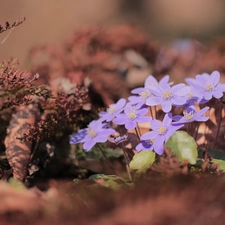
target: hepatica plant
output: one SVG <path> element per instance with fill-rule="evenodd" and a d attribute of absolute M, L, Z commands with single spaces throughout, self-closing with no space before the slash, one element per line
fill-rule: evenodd
<path fill-rule="evenodd" d="M 146 79 L 143 87 L 136 88 L 131 91 L 132 95 L 126 100 L 122 98 L 115 103 L 109 106 L 106 111 L 99 113 L 100 118 L 90 123 L 87 128 L 81 129 L 77 133 L 70 136 L 70 144 L 83 143 L 83 150 L 90 151 L 94 145 L 110 141 L 119 146 L 124 150 L 124 156 L 126 160 L 129 176 L 132 180 L 130 170 L 143 171 L 147 169 L 154 163 L 156 156 L 160 157 L 164 152 L 165 146 L 170 147 L 173 153 L 178 157 L 180 161 L 186 160 L 191 164 L 195 164 L 197 157 L 197 146 L 195 140 L 194 134 L 188 134 L 188 127 L 191 123 L 196 122 L 200 123 L 205 122 L 209 119 L 207 112 L 211 108 L 205 105 L 213 98 L 220 99 L 225 91 L 225 84 L 220 83 L 220 74 L 217 70 L 209 74 L 205 73 L 196 75 L 196 78 L 185 78 L 186 84 L 182 83 L 173 85 L 173 82 L 169 82 L 169 75 L 167 75 L 158 82 L 151 74 Z M 133 131 L 137 136 L 139 141 L 136 145 L 134 158 L 129 161 L 124 147 L 123 142 L 128 141 L 128 134 Z M 141 133 L 139 127 L 140 123 L 147 123 L 150 130 L 145 133 Z M 157 117 L 156 107 L 160 107 L 165 115 L 161 122 Z M 182 109 L 183 114 L 173 115 L 175 108 Z M 124 126 L 127 132 L 124 135 L 124 131 Z M 153 110 L 156 111 L 153 117 Z M 218 134 L 220 125 L 216 133 Z M 105 155 L 101 148 L 99 148 L 102 152 Z"/>

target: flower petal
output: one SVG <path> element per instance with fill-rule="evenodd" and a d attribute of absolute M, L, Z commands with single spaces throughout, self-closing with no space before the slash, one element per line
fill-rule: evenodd
<path fill-rule="evenodd" d="M 160 155 L 162 155 L 164 151 L 164 136 L 158 136 L 155 140 L 153 144 L 153 148 L 156 153 Z"/>
<path fill-rule="evenodd" d="M 172 98 L 171 100 L 173 105 L 180 106 L 184 105 L 186 103 L 187 99 L 186 97 L 175 97 L 177 98 Z"/>
<path fill-rule="evenodd" d="M 168 126 L 171 124 L 172 120 L 172 114 L 170 113 L 166 114 L 165 114 L 163 121 L 163 125 L 164 123 L 167 127 Z"/>
<path fill-rule="evenodd" d="M 116 106 L 119 108 L 117 109 L 120 109 L 124 107 L 126 103 L 126 99 L 122 98 L 120 99 L 119 99 L 117 103 L 116 102 Z"/>
<path fill-rule="evenodd" d="M 85 151 L 89 151 L 96 143 L 94 139 L 90 139 L 84 143 L 83 146 L 83 147 Z"/>
<path fill-rule="evenodd" d="M 113 123 L 121 125 L 126 123 L 128 119 L 126 115 L 124 114 L 121 114 L 117 115 L 115 119 L 114 118 Z"/>
<path fill-rule="evenodd" d="M 125 128 L 129 130 L 132 129 L 134 129 L 135 128 L 137 124 L 135 120 L 128 120 L 125 124 Z"/>
<path fill-rule="evenodd" d="M 139 88 L 136 88 L 131 91 L 132 94 L 138 94 L 146 89 L 142 87 Z"/>
<path fill-rule="evenodd" d="M 139 138 L 142 140 L 150 140 L 155 139 L 158 135 L 156 131 L 151 131 L 149 132 L 148 132 L 144 134 Z"/>
<path fill-rule="evenodd" d="M 174 92 L 175 95 L 180 96 L 184 96 L 188 95 L 190 91 L 190 87 L 188 86 L 183 86 L 185 87 L 180 87 L 180 89 L 178 89 L 175 91 Z"/>
<path fill-rule="evenodd" d="M 158 82 L 154 76 L 150 75 L 146 78 L 144 85 L 146 87 L 153 86 L 157 86 L 158 84 Z"/>
<path fill-rule="evenodd" d="M 212 92 L 212 94 L 214 97 L 218 99 L 222 97 L 223 95 L 223 93 L 221 91 L 217 90 L 216 90 Z"/>
<path fill-rule="evenodd" d="M 152 96 L 146 100 L 146 105 L 151 106 L 155 106 L 161 104 L 163 101 L 161 97 L 153 96 Z"/>
<path fill-rule="evenodd" d="M 172 108 L 172 104 L 171 101 L 165 101 L 161 104 L 162 106 L 162 110 L 166 113 L 170 112 Z"/>
<path fill-rule="evenodd" d="M 217 71 L 213 71 L 211 74 L 210 79 L 211 83 L 215 86 L 219 83 L 220 79 L 220 73 Z"/>
<path fill-rule="evenodd" d="M 148 113 L 148 109 L 147 108 L 143 108 L 138 110 L 138 114 L 142 116 L 146 115 Z"/>

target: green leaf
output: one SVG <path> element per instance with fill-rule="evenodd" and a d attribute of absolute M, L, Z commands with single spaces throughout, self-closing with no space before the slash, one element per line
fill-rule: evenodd
<path fill-rule="evenodd" d="M 10 178 L 8 182 L 9 184 L 17 190 L 19 191 L 23 191 L 27 189 L 26 188 L 22 182 L 13 178 Z"/>
<path fill-rule="evenodd" d="M 99 174 L 93 174 L 95 175 L 91 175 L 89 178 L 89 179 L 94 180 L 102 179 L 107 180 L 121 180 L 121 178 L 115 175 L 111 175 Z"/>
<path fill-rule="evenodd" d="M 169 140 L 165 143 L 166 147 L 172 148 L 171 149 L 171 150 L 178 158 L 181 162 L 185 160 L 188 160 L 190 164 L 196 164 L 197 155 L 198 155 L 197 149 L 197 145 L 193 137 L 190 136 L 187 132 L 181 131 L 177 131 L 176 133 L 171 136 Z"/>
<path fill-rule="evenodd" d="M 151 165 L 152 165 L 155 160 L 155 152 L 148 150 L 144 150 L 140 152 L 136 154 L 135 154 L 132 160 L 129 165 L 131 169 L 135 170 L 139 170 L 139 172 L 144 172 L 148 169 L 149 169 Z"/>
<path fill-rule="evenodd" d="M 224 160 L 216 159 L 212 159 L 212 162 L 218 165 L 219 169 L 220 170 L 225 171 L 225 161 Z"/>
<path fill-rule="evenodd" d="M 207 150 L 212 158 L 215 159 L 225 160 L 225 153 L 222 151 L 215 149 L 207 149 Z M 199 158 L 203 158 L 203 151 L 201 148 L 198 152 L 198 156 Z"/>
<path fill-rule="evenodd" d="M 117 190 L 121 188 L 122 187 L 126 186 L 130 187 L 134 186 L 132 185 L 134 184 L 129 181 L 127 181 L 118 176 L 114 175 L 97 174 L 96 174 L 89 176 L 89 179 L 97 181 L 98 180 L 104 180 L 104 186 L 110 188 L 114 189 L 112 190 Z"/>

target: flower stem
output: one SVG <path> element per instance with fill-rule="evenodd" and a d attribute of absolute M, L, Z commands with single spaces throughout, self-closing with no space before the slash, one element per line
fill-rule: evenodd
<path fill-rule="evenodd" d="M 154 107 L 155 115 L 155 119 L 157 119 L 157 110 L 155 105 Z"/>
<path fill-rule="evenodd" d="M 135 126 L 135 131 L 137 136 L 140 142 L 140 129 L 138 125 L 138 123 L 136 128 Z M 137 128 L 138 126 L 138 130 Z"/>
<path fill-rule="evenodd" d="M 223 105 L 223 103 L 221 103 L 220 114 L 218 126 L 216 135 L 214 143 L 213 148 L 214 149 L 218 138 L 221 125 L 222 119 Z"/>
<path fill-rule="evenodd" d="M 96 144 L 101 152 L 103 156 L 107 161 L 113 170 L 116 175 L 118 176 L 117 172 L 116 172 L 115 168 L 109 159 L 104 152 L 102 148 L 99 144 Z"/>
<path fill-rule="evenodd" d="M 125 148 L 123 142 L 120 144 L 123 151 L 125 160 L 127 173 L 130 181 L 132 181 L 131 171 L 130 170 L 129 163 L 129 159 L 125 150 Z"/>
<path fill-rule="evenodd" d="M 149 106 L 150 113 L 152 118 L 154 118 L 152 108 L 153 107 Z"/>
<path fill-rule="evenodd" d="M 197 140 L 198 132 L 200 127 L 200 123 L 198 123 L 197 128 L 195 130 L 195 139 L 194 137 L 195 141 Z"/>

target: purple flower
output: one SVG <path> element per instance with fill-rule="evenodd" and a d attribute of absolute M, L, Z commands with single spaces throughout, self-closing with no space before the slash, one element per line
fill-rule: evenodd
<path fill-rule="evenodd" d="M 109 135 L 116 133 L 117 132 L 113 129 L 109 128 L 105 128 L 105 124 L 104 123 L 103 125 L 101 120 L 94 120 L 89 124 L 87 128 L 79 130 L 77 134 L 74 134 L 70 135 L 70 144 L 83 143 L 83 147 L 85 151 L 89 151 L 96 143 L 103 143 L 107 141 Z"/>
<path fill-rule="evenodd" d="M 160 83 L 167 83 L 170 85 L 174 84 L 173 83 L 173 82 L 168 83 L 168 82 L 169 80 L 169 75 L 164 76 L 159 82 L 158 82 L 154 76 L 150 75 L 146 78 L 144 85 L 145 88 L 153 87 L 157 87 Z"/>
<path fill-rule="evenodd" d="M 126 102 L 127 101 L 123 98 L 121 98 L 117 103 L 113 104 L 110 105 L 108 109 L 107 107 L 107 112 L 100 112 L 99 115 L 102 119 L 103 121 L 106 120 L 108 122 L 112 120 L 116 115 L 123 111 L 123 107 L 125 106 Z"/>
<path fill-rule="evenodd" d="M 129 100 L 131 104 L 137 104 L 138 109 L 139 108 L 144 105 L 147 99 L 152 95 L 149 89 L 147 88 L 140 88 L 142 87 L 134 89 L 131 92 L 131 93 L 140 95 L 138 96 L 131 96 L 127 99 Z"/>
<path fill-rule="evenodd" d="M 187 97 L 186 106 L 191 106 L 196 102 L 198 102 L 199 98 L 201 101 L 202 97 L 200 94 L 194 87 L 190 86 L 190 89 L 186 97 Z"/>
<path fill-rule="evenodd" d="M 162 122 L 158 120 L 152 120 L 151 123 L 151 127 L 152 131 L 146 133 L 141 136 L 141 140 L 143 141 L 144 140 L 149 142 L 149 144 L 152 144 L 152 148 L 156 153 L 160 155 L 163 153 L 164 149 L 164 144 L 176 131 L 177 130 L 181 128 L 184 124 L 172 124 L 172 116 L 169 112 L 168 114 L 166 114 Z M 149 145 L 147 149 L 151 150 L 151 146 Z M 138 148 L 137 150 L 143 147 L 140 146 L 137 146 Z M 144 147 L 143 143 L 142 144 Z"/>
<path fill-rule="evenodd" d="M 137 126 L 136 125 L 137 122 L 142 123 L 151 121 L 152 118 L 149 116 L 144 116 L 147 114 L 148 110 L 147 108 L 139 108 L 136 106 L 129 103 L 125 106 L 124 111 L 125 112 L 117 115 L 116 114 L 116 118 L 112 121 L 116 124 L 121 125 L 125 125 L 125 128 L 129 130 L 129 129 L 133 129 Z"/>
<path fill-rule="evenodd" d="M 190 87 L 186 86 L 184 85 L 186 84 L 179 84 L 175 85 L 172 87 L 166 82 L 163 82 L 159 83 L 158 87 L 150 87 L 150 91 L 156 96 L 153 96 L 146 101 L 146 105 L 153 106 L 161 104 L 162 108 L 163 111 L 167 113 L 167 112 L 171 111 L 172 107 L 172 105 L 176 106 L 180 106 L 185 104 L 187 100 L 187 95 L 190 91 Z"/>
<path fill-rule="evenodd" d="M 137 152 L 138 151 L 145 150 L 153 150 L 153 142 L 150 140 L 142 140 L 136 147 Z"/>
<path fill-rule="evenodd" d="M 209 111 L 209 107 L 205 107 L 198 112 L 197 112 L 195 107 L 193 106 L 191 107 L 185 108 L 185 110 L 183 112 L 184 116 L 179 115 L 172 117 L 174 118 L 172 119 L 177 121 L 172 123 L 175 124 L 180 124 L 189 123 L 195 121 L 204 122 L 208 120 L 210 118 L 202 115 L 205 113 L 208 109 Z"/>
<path fill-rule="evenodd" d="M 217 71 L 213 71 L 210 75 L 206 73 L 204 73 L 200 75 L 196 75 L 196 79 L 191 78 L 187 78 L 185 79 L 187 83 L 195 88 L 199 92 L 203 99 L 204 100 L 208 101 L 209 100 L 213 98 L 211 97 L 220 98 L 223 96 L 223 92 L 225 92 L 225 84 L 223 84 L 219 83 L 220 77 L 220 73 Z"/>

